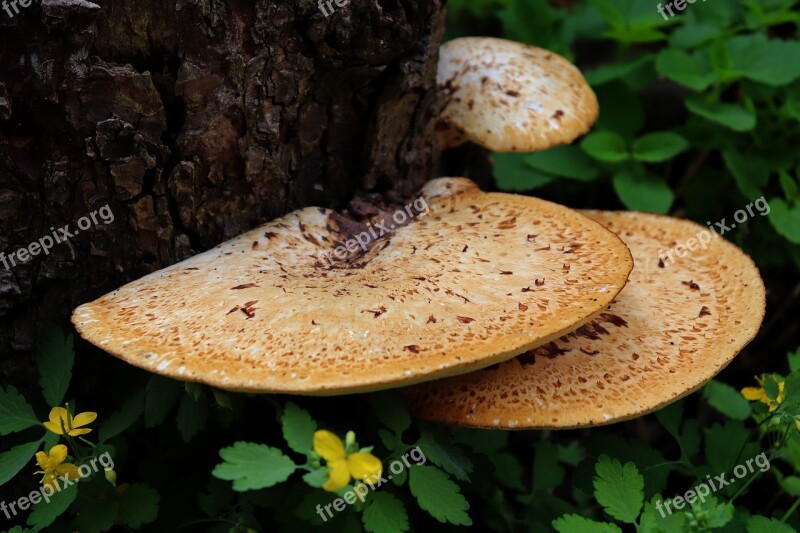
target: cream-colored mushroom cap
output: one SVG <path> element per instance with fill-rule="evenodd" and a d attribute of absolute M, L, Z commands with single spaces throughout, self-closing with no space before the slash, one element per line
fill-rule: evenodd
<path fill-rule="evenodd" d="M 756 266 L 739 248 L 701 226 L 685 220 L 633 212 L 585 212 L 620 235 L 632 251 L 635 265 L 627 286 L 597 318 L 560 339 L 504 363 L 474 373 L 408 388 L 406 395 L 412 414 L 427 420 L 474 427 L 529 428 L 571 428 L 600 425 L 633 418 L 655 410 L 698 389 L 725 367 L 757 333 L 765 313 L 765 289 Z"/>
<path fill-rule="evenodd" d="M 229 390 L 325 395 L 375 390 L 468 372 L 504 360 L 565 334 L 605 309 L 624 284 L 633 264 L 628 250 L 618 237 L 596 222 L 565 207 L 533 198 L 497 193 L 483 193 L 470 180 L 445 178 L 429 182 L 410 208 L 401 208 L 375 225 L 373 232 L 391 231 L 372 241 L 369 228 L 322 208 L 309 208 L 291 213 L 199 255 L 136 281 L 74 310 L 73 322 L 84 339 L 136 366 L 177 379 L 201 382 Z M 363 251 L 356 242 L 371 240 Z M 355 253 L 344 258 L 347 245 Z"/>
<path fill-rule="evenodd" d="M 588 131 L 597 119 L 599 110 L 596 97 L 579 70 L 563 57 L 541 48 L 496 38 L 468 37 L 446 42 L 440 49 L 437 79 L 442 107 L 436 129 L 442 145 L 447 149 L 469 141 L 498 152 L 532 152 L 571 142 Z"/>

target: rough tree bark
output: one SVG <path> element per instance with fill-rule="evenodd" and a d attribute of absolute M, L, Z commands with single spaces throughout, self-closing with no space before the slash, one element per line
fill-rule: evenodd
<path fill-rule="evenodd" d="M 408 195 L 430 176 L 440 157 L 433 146 L 435 61 L 443 26 L 443 0 L 354 0 L 326 19 L 314 0 L 97 0 L 97 5 L 81 0 L 43 0 L 11 17 L 0 11 L 0 251 L 12 252 L 104 205 L 109 204 L 116 218 L 112 225 L 101 224 L 9 271 L 0 262 L 0 374 L 20 380 L 32 369 L 29 356 L 46 322 L 64 323 L 72 308 L 125 282 L 204 250 L 261 222 L 306 205 L 341 207 L 357 192 L 376 192 L 395 200 Z"/>

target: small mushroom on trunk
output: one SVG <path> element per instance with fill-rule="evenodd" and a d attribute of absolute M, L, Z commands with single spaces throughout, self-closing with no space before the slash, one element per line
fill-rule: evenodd
<path fill-rule="evenodd" d="M 690 221 L 649 214 L 632 212 L 584 212 L 621 236 L 633 253 L 635 266 L 626 287 L 597 318 L 559 339 L 499 365 L 470 374 L 408 388 L 405 393 L 411 412 L 421 419 L 471 427 L 534 428 L 573 428 L 601 425 L 633 418 L 660 408 L 700 388 L 727 365 L 757 333 L 765 313 L 765 289 L 756 266 L 738 247 L 721 238 L 714 238 L 707 246 L 665 263 L 660 254 L 677 242 L 685 242 L 708 230 Z"/>
<path fill-rule="evenodd" d="M 550 51 L 520 43 L 489 37 L 466 37 L 447 42 L 441 47 L 437 76 L 441 105 L 440 116 L 437 126 L 437 135 L 443 148 L 454 148 L 468 141 L 497 152 L 535 152 L 557 145 L 570 143 L 588 131 L 597 119 L 599 110 L 597 98 L 578 69 L 564 58 Z"/>
<path fill-rule="evenodd" d="M 282 217 L 190 259 L 144 277 L 75 310 L 72 321 L 83 338 L 131 364 L 170 377 L 238 391 L 331 395 L 389 388 L 472 371 L 505 360 L 556 338 L 592 319 L 606 307 L 623 286 L 632 267 L 631 254 L 618 237 L 593 220 L 564 207 L 538 199 L 499 193 L 483 193 L 467 179 L 442 178 L 429 182 L 411 207 L 399 208 L 393 215 L 381 214 L 371 227 L 322 208 L 307 208 Z"/>

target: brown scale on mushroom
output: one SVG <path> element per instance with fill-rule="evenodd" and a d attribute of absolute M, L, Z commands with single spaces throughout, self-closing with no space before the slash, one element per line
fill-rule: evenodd
<path fill-rule="evenodd" d="M 649 260 L 674 242 L 684 242 L 705 228 L 689 221 L 635 212 L 588 212 L 584 213 L 617 232 L 631 249 L 636 265 L 624 290 L 595 319 L 572 332 L 516 358 L 473 373 L 411 387 L 403 391 L 412 414 L 426 420 L 475 427 L 532 428 L 572 428 L 604 424 L 633 418 L 657 409 L 699 388 L 725 367 L 756 334 L 764 317 L 765 288 L 753 261 L 725 239 L 715 239 L 706 250 L 670 264 L 670 268 L 649 268 Z M 484 399 L 476 403 L 476 395 Z M 690 290 L 675 290 L 684 286 Z"/>
<path fill-rule="evenodd" d="M 369 244 L 342 264 L 329 264 L 328 257 L 335 247 L 364 230 L 362 224 L 324 209 L 307 208 L 287 215 L 178 264 L 146 276 L 75 310 L 72 320 L 82 337 L 129 363 L 177 379 L 207 383 L 218 388 L 244 391 L 328 395 L 383 389 L 472 371 L 507 359 L 566 334 L 604 310 L 624 284 L 633 265 L 630 253 L 618 237 L 593 221 L 566 208 L 533 198 L 497 193 L 482 193 L 469 179 L 443 178 L 429 182 L 421 192 L 431 212 Z M 561 271 L 564 254 L 537 250 L 527 236 L 537 234 L 538 242 L 574 250 L 568 279 Z M 510 226 L 497 232 L 500 223 Z"/>

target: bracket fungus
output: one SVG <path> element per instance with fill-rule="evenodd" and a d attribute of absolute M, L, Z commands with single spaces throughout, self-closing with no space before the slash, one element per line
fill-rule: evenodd
<path fill-rule="evenodd" d="M 430 210 L 345 258 L 327 262 L 324 258 L 367 227 L 324 208 L 298 210 L 180 263 L 144 277 L 75 310 L 72 321 L 83 338 L 131 364 L 170 377 L 240 391 L 328 395 L 376 390 L 469 372 L 502 361 L 560 337 L 601 313 L 624 285 L 633 265 L 629 250 L 617 236 L 593 220 L 563 206 L 533 198 L 500 193 L 483 193 L 467 179 L 442 178 L 429 182 L 420 193 Z"/>
<path fill-rule="evenodd" d="M 465 37 L 446 42 L 440 49 L 437 82 L 442 103 L 436 130 L 442 148 L 453 148 L 470 141 L 496 152 L 532 152 L 571 142 L 588 131 L 597 119 L 599 110 L 597 98 L 578 69 L 563 57 L 545 49 L 501 39 L 484 37 Z"/>
<path fill-rule="evenodd" d="M 720 237 L 707 235 L 708 245 L 673 261 L 661 254 L 674 245 L 696 239 L 709 230 L 692 222 L 663 216 L 632 212 L 588 212 L 584 213 L 616 232 L 632 250 L 635 266 L 627 286 L 598 318 L 552 343 L 544 345 L 514 359 L 474 373 L 409 388 L 404 392 L 412 414 L 427 420 L 474 427 L 533 428 L 571 428 L 600 425 L 633 418 L 655 410 L 694 391 L 723 369 L 757 333 L 765 313 L 765 289 L 756 266 L 739 248 Z"/>

